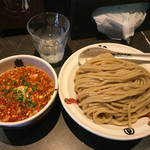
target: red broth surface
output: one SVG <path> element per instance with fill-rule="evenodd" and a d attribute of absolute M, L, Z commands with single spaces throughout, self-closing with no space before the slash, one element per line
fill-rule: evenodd
<path fill-rule="evenodd" d="M 54 84 L 49 76 L 43 71 L 39 69 L 34 67 L 27 66 L 25 67 L 21 67 L 12 69 L 0 75 L 0 121 L 5 122 L 14 122 L 23 120 L 30 117 L 34 115 L 42 109 L 49 101 L 54 91 Z"/>

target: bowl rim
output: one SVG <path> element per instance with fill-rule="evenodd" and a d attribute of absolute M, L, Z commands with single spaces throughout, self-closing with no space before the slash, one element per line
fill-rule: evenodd
<path fill-rule="evenodd" d="M 20 54 L 22 55 L 17 55 L 9 56 L 0 60 L 0 66 L 2 63 L 6 63 L 7 61 L 19 58 L 21 59 L 22 58 L 28 58 L 36 60 L 41 62 L 49 68 L 50 68 L 50 69 L 52 72 L 54 76 L 55 88 L 54 92 L 48 103 L 46 104 L 44 108 L 39 111 L 39 112 L 32 116 L 26 119 L 20 121 L 12 122 L 1 122 L 0 120 L 0 127 L 20 127 L 25 126 L 29 124 L 32 124 L 32 121 L 38 117 L 39 116 L 43 114 L 50 106 L 53 103 L 58 92 L 58 78 L 56 73 L 54 69 L 48 62 L 43 59 L 36 56 L 24 54 Z M 42 71 L 42 68 L 38 68 L 41 69 Z"/>

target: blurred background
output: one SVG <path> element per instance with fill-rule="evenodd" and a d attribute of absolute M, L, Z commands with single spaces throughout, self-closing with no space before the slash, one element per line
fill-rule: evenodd
<path fill-rule="evenodd" d="M 103 34 L 97 30 L 96 24 L 92 17 L 92 13 L 93 13 L 95 9 L 107 6 L 121 5 L 130 4 L 142 3 L 146 2 L 150 4 L 150 0 L 110 0 L 112 1 L 106 0 L 93 0 L 95 1 L 87 0 L 37 0 L 0 0 L 0 46 L 1 50 L 0 51 L 1 59 L 11 55 L 20 54 L 28 54 L 35 55 L 36 52 L 31 38 L 26 29 L 26 25 L 29 19 L 33 16 L 39 13 L 44 12 L 57 12 L 62 14 L 66 16 L 70 21 L 71 27 L 70 27 L 68 43 L 67 42 L 66 51 L 67 55 L 65 59 L 71 55 L 75 51 L 85 46 L 92 44 L 106 42 L 115 42 L 125 44 L 127 44 L 144 52 L 150 52 L 150 43 L 148 39 L 150 39 L 150 5 L 146 12 L 146 17 L 143 22 L 135 31 L 134 35 L 128 44 L 126 41 L 111 40 L 104 34 Z M 63 64 L 65 60 L 59 65 L 60 66 Z"/>
<path fill-rule="evenodd" d="M 92 14 L 94 10 L 100 7 L 107 6 L 117 5 L 128 4 L 144 2 L 146 2 L 150 3 L 149 0 L 110 0 L 112 1 L 106 0 L 93 0 L 95 1 L 87 0 L 49 0 L 37 0 L 39 1 L 33 0 L 0 0 L 0 31 L 2 36 L 6 34 L 7 33 L 23 31 L 23 28 L 26 28 L 27 21 L 33 16 L 41 12 L 46 11 L 51 11 L 60 13 L 66 16 L 67 16 L 71 23 L 71 25 L 70 34 L 72 39 L 77 39 L 93 37 L 98 36 L 104 38 L 98 31 L 96 27 L 96 25 L 92 17 Z M 143 30 L 149 30 L 150 28 L 150 11 L 148 7 L 146 18 L 143 23 L 138 29 L 138 31 Z M 17 28 L 17 31 L 13 31 L 16 30 Z"/>

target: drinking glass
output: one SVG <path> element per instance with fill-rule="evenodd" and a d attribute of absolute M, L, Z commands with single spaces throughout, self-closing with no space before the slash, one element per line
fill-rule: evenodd
<path fill-rule="evenodd" d="M 68 32 L 70 27 L 70 23 L 68 19 L 63 15 L 58 13 L 52 12 L 44 12 L 33 17 L 28 21 L 27 25 L 27 29 L 28 31 L 32 37 L 34 44 L 35 47 L 39 53 L 41 57 L 42 58 L 48 62 L 51 63 L 56 63 L 62 60 L 64 53 L 66 45 L 68 38 Z"/>

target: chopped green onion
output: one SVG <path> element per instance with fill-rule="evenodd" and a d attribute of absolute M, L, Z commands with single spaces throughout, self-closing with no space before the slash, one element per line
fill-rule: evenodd
<path fill-rule="evenodd" d="M 30 104 L 31 103 L 25 103 L 25 105 L 27 108 Z"/>
<path fill-rule="evenodd" d="M 31 102 L 31 99 L 30 98 L 26 98 L 26 102 Z"/>
<path fill-rule="evenodd" d="M 18 90 L 18 94 L 21 95 L 22 93 L 22 91 L 20 90 Z"/>
<path fill-rule="evenodd" d="M 24 74 L 24 77 L 27 77 L 27 74 Z"/>
<path fill-rule="evenodd" d="M 50 86 L 53 86 L 53 84 L 54 83 L 50 82 Z"/>
<path fill-rule="evenodd" d="M 28 88 L 29 87 L 25 86 L 24 91 L 27 92 Z"/>
<path fill-rule="evenodd" d="M 23 99 L 24 96 L 22 95 L 21 94 L 20 99 Z"/>
<path fill-rule="evenodd" d="M 32 90 L 35 91 L 38 89 L 35 87 L 33 87 Z"/>
<path fill-rule="evenodd" d="M 10 90 L 5 90 L 5 94 L 11 93 L 9 92 L 12 90 L 8 89 Z"/>
<path fill-rule="evenodd" d="M 15 85 L 16 83 L 15 79 L 12 83 L 12 85 Z"/>
<path fill-rule="evenodd" d="M 19 100 L 23 100 L 23 95 L 19 95 L 21 96 L 17 96 L 18 101 Z"/>
<path fill-rule="evenodd" d="M 52 91 L 50 92 L 51 96 L 54 92 Z"/>
<path fill-rule="evenodd" d="M 23 82 L 24 86 L 27 86 L 28 84 L 28 82 L 24 81 Z"/>
<path fill-rule="evenodd" d="M 38 84 L 38 83 L 36 83 L 35 85 L 37 88 Z"/>
<path fill-rule="evenodd" d="M 32 107 L 36 106 L 36 102 L 33 102 L 29 105 Z"/>
<path fill-rule="evenodd" d="M 17 93 L 17 88 L 14 88 L 13 91 L 13 93 Z"/>
<path fill-rule="evenodd" d="M 27 86 L 28 84 L 28 82 L 24 79 L 22 77 L 22 82 L 24 86 Z"/>
<path fill-rule="evenodd" d="M 22 103 L 24 101 L 21 99 L 19 99 L 19 102 Z"/>

